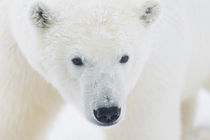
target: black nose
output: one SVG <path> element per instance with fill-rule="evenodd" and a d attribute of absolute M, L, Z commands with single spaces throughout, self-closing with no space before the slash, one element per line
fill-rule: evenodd
<path fill-rule="evenodd" d="M 121 111 L 121 109 L 117 107 L 112 107 L 108 108 L 102 107 L 104 108 L 100 108 L 96 110 L 94 110 L 94 114 L 96 119 L 100 122 L 104 124 L 110 124 L 114 122 L 119 118 Z"/>

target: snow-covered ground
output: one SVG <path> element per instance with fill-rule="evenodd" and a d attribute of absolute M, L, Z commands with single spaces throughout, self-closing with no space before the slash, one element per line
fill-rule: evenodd
<path fill-rule="evenodd" d="M 54 123 L 46 139 L 49 140 L 102 140 L 104 139 L 103 136 L 102 130 L 97 126 L 93 125 L 86 120 L 73 106 L 69 105 L 65 106 L 59 115 L 57 119 Z"/>
<path fill-rule="evenodd" d="M 47 139 L 50 140 L 103 140 L 103 134 L 100 128 L 91 124 L 86 120 L 84 118 L 75 108 L 69 105 L 67 105 L 67 106 L 63 108 L 57 119 L 53 125 L 48 135 Z M 195 123 L 195 127 L 199 128 L 194 130 L 196 131 L 201 131 L 198 133 L 209 133 L 208 129 L 205 129 L 210 127 L 210 97 L 208 93 L 204 90 L 201 90 L 201 91 L 198 96 L 199 103 L 198 107 L 198 111 Z M 193 136 L 194 138 L 198 136 L 197 135 L 195 131 L 195 136 Z M 210 140 L 210 139 L 204 139 L 206 140 Z"/>
<path fill-rule="evenodd" d="M 199 102 L 198 106 L 198 110 L 196 119 L 195 126 L 202 126 L 200 125 L 207 127 L 209 126 L 210 128 L 210 95 L 207 91 L 203 90 L 201 90 L 198 97 L 198 102 Z"/>

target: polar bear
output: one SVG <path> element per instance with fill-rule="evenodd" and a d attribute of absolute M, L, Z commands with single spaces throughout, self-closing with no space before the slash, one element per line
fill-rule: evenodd
<path fill-rule="evenodd" d="M 1 27 L 0 36 L 0 140 L 40 140 L 64 103 L 71 103 L 92 123 L 102 127 L 109 126 L 115 126 L 104 130 L 107 140 L 129 140 L 182 140 L 191 129 L 196 105 L 195 94 L 200 87 L 210 88 L 210 57 L 209 53 L 210 19 L 208 12 L 210 2 L 190 0 L 87 0 L 0 0 L 1 13 L 0 22 Z"/>

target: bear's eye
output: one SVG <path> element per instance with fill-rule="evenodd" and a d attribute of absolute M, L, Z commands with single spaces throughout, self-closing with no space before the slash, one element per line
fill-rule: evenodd
<path fill-rule="evenodd" d="M 74 58 L 73 57 L 72 62 L 73 64 L 79 66 L 83 66 L 84 65 L 82 59 L 78 57 Z"/>
<path fill-rule="evenodd" d="M 122 63 L 127 63 L 129 59 L 129 56 L 127 55 L 125 55 L 121 57 L 120 62 L 120 63 L 124 64 Z"/>

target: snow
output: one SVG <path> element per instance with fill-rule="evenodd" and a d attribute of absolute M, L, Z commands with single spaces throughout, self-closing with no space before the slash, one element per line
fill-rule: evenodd
<path fill-rule="evenodd" d="M 199 94 L 198 99 L 199 104 L 198 105 L 198 110 L 196 118 L 195 126 L 199 126 L 201 125 L 207 127 L 209 126 L 210 128 L 210 108 L 209 110 L 210 106 L 210 98 L 209 94 L 206 90 L 202 89 Z"/>
<path fill-rule="evenodd" d="M 47 140 L 87 140 L 85 139 L 92 140 L 103 140 L 103 134 L 101 129 L 97 126 L 93 125 L 86 120 L 73 106 L 69 105 L 66 105 L 61 111 L 53 125 L 47 137 Z"/>

